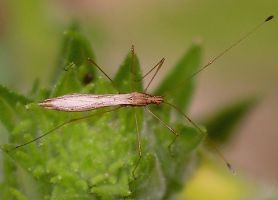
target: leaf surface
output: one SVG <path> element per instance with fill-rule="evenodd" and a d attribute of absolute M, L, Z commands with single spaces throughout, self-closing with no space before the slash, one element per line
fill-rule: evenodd
<path fill-rule="evenodd" d="M 256 104 L 257 100 L 254 98 L 247 98 L 249 99 L 242 100 L 229 105 L 221 109 L 220 109 L 213 114 L 208 119 L 204 121 L 204 123 L 207 128 L 208 133 L 210 138 L 214 141 L 221 143 L 225 143 L 228 142 L 234 132 L 234 130 L 238 124 L 242 121 L 242 119 Z"/>

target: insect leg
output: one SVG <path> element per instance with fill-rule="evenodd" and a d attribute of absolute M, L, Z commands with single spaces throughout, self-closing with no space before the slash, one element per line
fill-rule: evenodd
<path fill-rule="evenodd" d="M 8 151 L 10 152 L 25 146 L 38 140 L 48 135 L 54 131 L 59 129 L 64 126 L 68 124 L 83 120 L 88 119 L 94 116 L 99 115 L 100 115 L 117 110 L 123 107 L 118 107 L 113 109 L 112 109 L 101 112 L 94 113 L 92 114 L 77 118 L 74 118 L 60 124 L 46 132 L 40 136 L 36 138 L 25 143 L 19 145 L 15 147 Z"/>
<path fill-rule="evenodd" d="M 161 65 L 161 62 L 162 64 L 165 60 L 165 58 L 162 58 L 154 67 L 149 70 L 146 74 L 142 76 L 142 80 L 143 79 L 149 75 L 152 71 L 160 65 Z"/>
<path fill-rule="evenodd" d="M 92 59 L 90 58 L 86 59 L 88 60 L 88 62 L 98 68 L 99 71 L 106 77 L 108 78 L 106 79 L 109 79 L 115 89 L 118 91 L 118 88 L 117 87 L 113 81 L 107 73 Z"/>
<path fill-rule="evenodd" d="M 179 135 L 179 133 L 178 133 L 171 127 L 162 120 L 147 107 L 145 107 L 145 111 L 146 110 L 154 117 L 158 120 L 167 128 L 174 134 L 174 137 L 172 141 L 168 146 L 168 149 L 171 155 L 173 155 L 171 148 L 173 144 L 174 144 L 176 140 Z"/>
<path fill-rule="evenodd" d="M 176 106 L 168 102 L 164 101 L 163 103 L 173 108 L 179 113 L 185 117 L 187 121 L 191 124 L 197 129 L 199 133 L 205 137 L 207 136 L 207 132 L 204 131 L 192 120 Z"/>
<path fill-rule="evenodd" d="M 157 69 L 154 74 L 151 78 L 151 79 L 144 90 L 145 94 L 146 93 L 150 85 L 154 79 L 158 72 L 161 68 L 165 60 L 165 58 L 162 58 L 157 65 L 153 68 L 145 75 L 144 75 L 142 79 L 147 75 L 154 69 L 157 67 Z"/>
<path fill-rule="evenodd" d="M 199 133 L 208 139 L 212 145 L 213 148 L 220 158 L 224 161 L 226 165 L 230 172 L 231 171 L 233 175 L 234 174 L 236 173 L 232 165 L 227 160 L 225 157 L 218 148 L 216 144 L 208 137 L 207 136 L 207 132 L 202 130 L 198 125 L 185 114 L 177 107 L 174 105 L 168 102 L 164 101 L 163 103 L 168 105 L 175 109 L 178 112 L 187 119 L 189 123 L 190 123 L 197 129 Z"/>
<path fill-rule="evenodd" d="M 134 114 L 136 127 L 137 137 L 137 143 L 138 155 L 139 157 L 134 168 L 132 172 L 132 174 L 134 178 L 135 179 L 136 179 L 135 172 L 141 160 L 142 156 L 141 142 L 139 129 L 137 116 L 136 111 L 136 109 Z"/>
<path fill-rule="evenodd" d="M 132 77 L 131 79 L 135 82 L 137 82 L 141 81 L 147 76 L 154 70 L 157 68 L 154 75 L 151 78 L 151 79 L 144 90 L 144 93 L 148 92 L 147 91 L 147 90 L 155 77 L 162 66 L 165 60 L 165 58 L 163 58 L 151 69 L 143 76 L 139 78 L 137 76 L 136 78 L 135 65 L 135 54 L 134 45 L 132 45 L 131 50 L 132 60 L 130 69 Z M 135 83 L 131 83 L 131 91 L 135 91 Z"/>

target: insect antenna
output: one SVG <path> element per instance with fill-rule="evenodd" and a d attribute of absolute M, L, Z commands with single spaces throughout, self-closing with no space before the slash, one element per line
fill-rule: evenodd
<path fill-rule="evenodd" d="M 186 118 L 186 120 L 196 128 L 200 134 L 204 136 L 208 140 L 209 140 L 212 147 L 218 155 L 225 163 L 227 167 L 232 173 L 233 174 L 235 174 L 235 171 L 231 164 L 227 160 L 225 157 L 218 148 L 218 146 L 208 137 L 207 136 L 207 132 L 203 131 L 193 120 L 184 113 L 176 106 L 168 102 L 164 101 L 163 103 L 173 108 L 179 113 Z"/>
<path fill-rule="evenodd" d="M 131 47 L 131 65 L 129 70 L 130 70 L 131 79 L 129 80 L 131 81 L 130 86 L 131 91 L 135 91 L 136 86 L 135 79 L 136 81 L 136 76 L 135 61 L 135 48 L 133 44 Z"/>
<path fill-rule="evenodd" d="M 198 74 L 207 68 L 224 55 L 228 52 L 233 48 L 238 45 L 252 34 L 258 30 L 260 28 L 267 22 L 273 19 L 275 17 L 271 15 L 271 16 L 268 17 L 262 22 L 256 26 L 244 35 L 239 39 L 233 43 L 214 57 L 206 64 L 203 66 L 198 70 L 192 74 L 186 79 L 178 84 L 179 85 L 172 88 L 171 87 L 165 90 L 166 91 L 175 90 L 183 85 Z M 208 134 L 202 130 L 198 125 L 185 114 L 176 106 L 168 102 L 164 101 L 163 103 L 173 108 L 179 113 L 185 117 L 199 132 L 200 133 L 205 136 Z M 235 171 L 232 166 L 226 159 L 220 151 L 217 146 L 214 142 L 210 140 L 213 148 L 219 156 L 225 163 L 229 170 L 235 175 Z M 175 141 L 174 139 L 174 142 L 170 144 L 172 145 Z M 168 130 L 172 131 L 170 128 Z M 153 112 L 152 115 L 154 116 Z M 209 139 L 208 136 L 207 139 Z M 160 121 L 163 123 L 161 120 Z"/>
<path fill-rule="evenodd" d="M 71 119 L 60 124 L 53 128 L 36 138 L 25 143 L 19 145 L 15 147 L 8 151 L 9 152 L 11 152 L 15 150 L 23 147 L 40 139 L 48 135 L 54 131 L 57 130 L 66 125 L 69 124 L 80 121 L 91 118 L 92 117 L 97 115 L 101 115 L 107 113 L 118 110 L 119 109 L 123 107 L 116 107 L 118 108 L 108 110 L 101 112 L 99 112 L 87 115 L 82 117 L 76 118 Z"/>
<path fill-rule="evenodd" d="M 203 71 L 210 66 L 216 61 L 232 49 L 250 36 L 263 26 L 263 25 L 269 21 L 271 21 L 274 17 L 273 15 L 269 15 L 264 21 L 260 23 L 256 26 L 253 28 L 239 39 L 233 43 L 214 57 L 211 58 L 209 62 L 204 65 L 198 70 L 192 74 L 187 78 L 184 81 L 180 82 L 177 86 L 171 88 L 171 87 L 167 89 L 168 91 L 177 89 L 183 85 L 198 74 Z"/>

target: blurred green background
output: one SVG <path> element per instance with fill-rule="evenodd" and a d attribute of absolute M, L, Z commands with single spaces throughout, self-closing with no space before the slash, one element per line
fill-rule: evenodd
<path fill-rule="evenodd" d="M 149 1 L 145 0 L 137 1 L 121 0 L 117 1 L 63 0 L 32 0 L 28 1 L 0 0 L 0 83 L 23 93 L 28 91 L 33 81 L 38 77 L 46 87 L 48 78 L 54 71 L 57 55 L 60 49 L 60 42 L 64 29 L 74 20 L 79 21 L 83 30 L 91 41 L 98 62 L 111 76 L 115 73 L 124 56 L 133 43 L 145 71 L 152 66 L 162 57 L 166 57 L 166 62 L 156 80 L 161 79 L 193 42 L 201 42 L 204 50 L 203 64 L 221 51 L 271 14 L 278 16 L 278 1 L 272 0 L 252 0 L 239 1 L 201 0 L 197 1 L 189 0 L 185 1 L 175 0 Z M 242 184 L 249 185 L 250 180 L 256 180 L 258 184 L 265 183 L 262 190 L 266 192 L 266 197 L 278 183 L 278 158 L 276 154 L 278 138 L 276 123 L 278 118 L 278 94 L 277 90 L 278 80 L 278 42 L 277 38 L 278 28 L 277 21 L 275 18 L 271 23 L 267 24 L 244 42 L 220 59 L 210 68 L 198 75 L 198 86 L 190 113 L 194 119 L 201 119 L 218 107 L 243 97 L 258 96 L 261 101 L 243 122 L 236 136 L 225 150 L 225 154 L 237 169 L 239 173 L 248 178 L 244 181 L 232 178 L 227 174 L 220 176 L 208 167 L 200 170 L 200 172 L 192 182 L 191 192 L 186 191 L 184 195 L 197 199 L 204 199 L 195 195 L 191 196 L 197 184 L 202 187 L 203 180 L 219 180 L 214 184 L 219 185 L 224 184 L 219 177 L 229 177 L 225 181 L 232 190 L 227 191 L 235 194 Z M 240 199 L 236 196 L 230 199 Z M 243 192 L 248 193 L 249 188 Z"/>

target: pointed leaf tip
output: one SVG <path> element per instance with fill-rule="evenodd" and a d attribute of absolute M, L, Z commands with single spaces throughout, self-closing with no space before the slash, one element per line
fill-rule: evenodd
<path fill-rule="evenodd" d="M 214 142 L 223 144 L 229 142 L 230 140 L 236 133 L 234 130 L 237 128 L 241 121 L 256 104 L 258 102 L 257 98 L 249 98 L 241 100 L 240 100 L 225 107 L 220 109 L 211 115 L 210 116 L 207 120 L 203 121 L 203 123 L 207 129 L 210 137 Z"/>
<path fill-rule="evenodd" d="M 135 90 L 138 91 L 142 91 L 143 89 L 141 70 L 138 58 L 135 52 L 134 51 L 134 46 L 132 45 L 131 49 L 127 55 L 124 60 L 113 79 L 113 81 L 121 92 L 130 92 Z"/>

